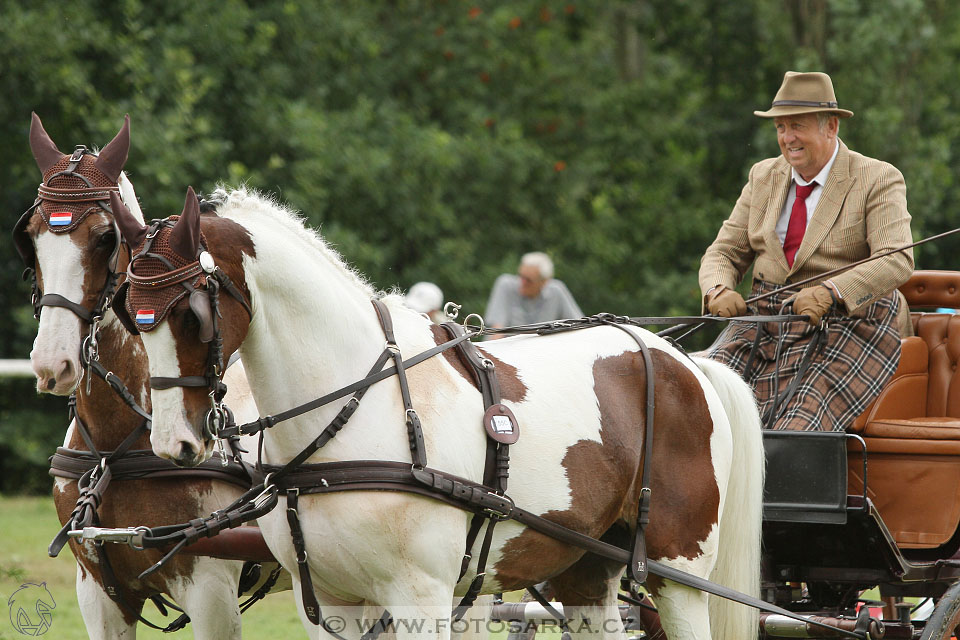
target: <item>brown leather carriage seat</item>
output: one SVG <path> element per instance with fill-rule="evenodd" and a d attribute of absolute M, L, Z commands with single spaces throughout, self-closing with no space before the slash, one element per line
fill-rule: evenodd
<path fill-rule="evenodd" d="M 900 289 L 909 303 L 915 335 L 902 339 L 902 353 L 898 369 L 877 400 L 857 419 L 849 431 L 863 436 L 868 453 L 868 494 L 900 547 L 920 549 L 939 547 L 950 540 L 960 523 L 960 375 L 957 370 L 960 357 L 960 314 L 916 310 L 944 307 L 960 310 L 960 273 L 943 271 L 917 271 Z M 855 494 L 862 492 L 862 464 L 858 443 L 849 445 L 849 492 Z"/>

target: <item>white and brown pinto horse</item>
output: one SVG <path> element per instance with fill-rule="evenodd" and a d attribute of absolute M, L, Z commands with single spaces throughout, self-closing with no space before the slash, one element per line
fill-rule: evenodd
<path fill-rule="evenodd" d="M 116 640 L 134 638 L 144 600 L 159 593 L 171 596 L 191 618 L 195 638 L 240 638 L 241 625 L 237 594 L 242 562 L 198 556 L 180 556 L 141 582 L 136 577 L 164 555 L 160 550 L 136 551 L 124 545 L 109 545 L 106 551 L 123 599 L 131 610 L 109 598 L 100 561 L 92 543 L 69 542 L 78 564 L 76 586 L 80 609 L 90 638 Z M 117 236 L 111 214 L 91 201 L 58 207 L 43 199 L 19 231 L 18 246 L 36 270 L 39 287 L 45 295 L 56 294 L 92 312 L 102 293 Z M 143 422 L 101 378 L 92 377 L 89 390 L 82 380 L 81 342 L 90 332 L 90 324 L 67 306 L 43 306 L 31 357 L 39 391 L 61 395 L 76 393 L 76 418 L 85 424 L 96 448 L 102 452 L 114 450 Z M 206 515 L 231 503 L 244 489 L 218 479 L 117 479 L 107 489 L 97 512 L 104 527 L 178 523 Z M 59 191 L 63 200 L 85 190 L 116 188 L 137 220 L 142 218 L 133 187 L 122 171 L 129 148 L 129 120 L 99 155 L 86 152 L 66 175 L 71 157 L 60 152 L 34 114 L 30 136 L 31 147 L 45 181 L 43 187 Z M 104 367 L 123 381 L 142 407 L 150 408 L 146 355 L 139 338 L 128 334 L 108 307 L 99 329 L 99 358 Z M 57 478 L 53 493 L 60 521 L 66 524 L 78 500 L 78 481 Z M 257 415 L 241 366 L 228 373 L 237 411 Z M 73 450 L 90 450 L 74 421 L 65 436 L 64 447 Z M 132 449 L 150 449 L 147 432 L 132 444 Z M 116 269 L 125 270 L 126 254 L 121 251 Z"/>
<path fill-rule="evenodd" d="M 221 326 L 225 350 L 240 349 L 261 414 L 273 415 L 363 378 L 384 349 L 384 334 L 371 300 L 376 293 L 292 213 L 255 193 L 239 190 L 229 193 L 215 218 L 200 219 L 192 190 L 176 225 L 161 228 L 156 237 L 188 261 L 197 261 L 202 243 L 250 304 L 251 313 L 230 296 L 220 295 Z M 517 505 L 588 536 L 630 546 L 637 514 L 645 416 L 645 366 L 635 341 L 613 326 L 542 336 L 521 336 L 484 344 L 481 352 L 495 364 L 504 402 L 517 417 L 522 435 L 511 451 L 509 494 Z M 692 360 L 652 333 L 636 330 L 651 351 L 656 379 L 650 523 L 646 535 L 649 558 L 755 596 L 759 589 L 759 551 L 763 460 L 759 419 L 751 391 L 733 372 L 714 362 Z M 314 592 L 326 615 L 349 616 L 351 603 L 430 620 L 472 581 L 477 563 L 457 582 L 470 514 L 439 501 L 407 493 L 375 490 L 302 496 L 299 504 Z M 496 528 L 484 585 L 485 592 L 517 589 L 549 579 L 562 603 L 573 638 L 624 638 L 615 602 L 622 567 L 507 520 Z M 459 360 L 449 351 L 408 369 L 409 392 L 421 420 L 429 466 L 480 483 L 484 475 L 485 443 L 482 396 Z M 401 387 L 390 378 L 372 385 L 350 421 L 310 462 L 369 460 L 411 462 Z M 653 576 L 648 581 L 670 640 L 755 637 L 756 612 L 740 605 L 721 604 L 710 614 L 705 593 Z M 153 390 L 154 452 L 188 466 L 199 463 L 211 445 L 202 421 L 210 403 L 204 389 Z M 208 348 L 198 338 L 197 324 L 184 298 L 142 336 L 153 376 L 192 376 L 203 370 Z M 263 460 L 268 463 L 285 464 L 309 444 L 340 410 L 340 401 L 275 426 L 264 434 Z M 382 299 L 391 313 L 398 346 L 407 357 L 433 348 L 445 340 L 426 317 L 406 309 L 397 296 Z M 259 523 L 273 553 L 295 577 L 296 558 L 284 509 L 276 509 Z M 135 254 L 142 248 L 147 228 L 119 207 L 116 220 Z M 397 625 L 397 638 L 423 637 L 425 632 Z M 430 635 L 446 639 L 449 627 L 441 625 Z M 342 636 L 356 639 L 360 634 L 348 624 Z M 150 295 L 133 284 L 129 295 Z"/>

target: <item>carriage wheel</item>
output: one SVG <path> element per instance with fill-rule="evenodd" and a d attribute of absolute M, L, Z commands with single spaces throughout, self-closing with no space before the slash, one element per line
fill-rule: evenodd
<path fill-rule="evenodd" d="M 949 640 L 954 637 L 960 629 L 960 581 L 951 586 L 938 601 L 920 636 L 920 640 Z"/>

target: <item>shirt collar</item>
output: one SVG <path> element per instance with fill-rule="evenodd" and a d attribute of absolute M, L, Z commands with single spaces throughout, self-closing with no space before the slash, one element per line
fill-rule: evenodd
<path fill-rule="evenodd" d="M 827 164 L 823 168 L 811 181 L 807 182 L 802 178 L 795 168 L 791 169 L 793 179 L 799 186 L 806 186 L 815 183 L 823 186 L 826 184 L 827 178 L 837 157 L 839 149 L 839 137 L 835 141 L 835 148 L 831 157 Z"/>

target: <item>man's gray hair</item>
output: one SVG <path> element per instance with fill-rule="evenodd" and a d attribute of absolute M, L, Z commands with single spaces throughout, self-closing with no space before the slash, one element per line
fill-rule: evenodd
<path fill-rule="evenodd" d="M 836 113 L 830 112 L 816 112 L 818 124 L 820 131 L 824 131 L 829 122 L 830 118 L 839 118 Z"/>
<path fill-rule="evenodd" d="M 533 266 L 537 268 L 540 275 L 543 280 L 547 280 L 553 277 L 554 273 L 554 266 L 552 261 L 546 253 L 540 252 L 530 252 L 522 256 L 520 262 L 521 266 Z"/>

